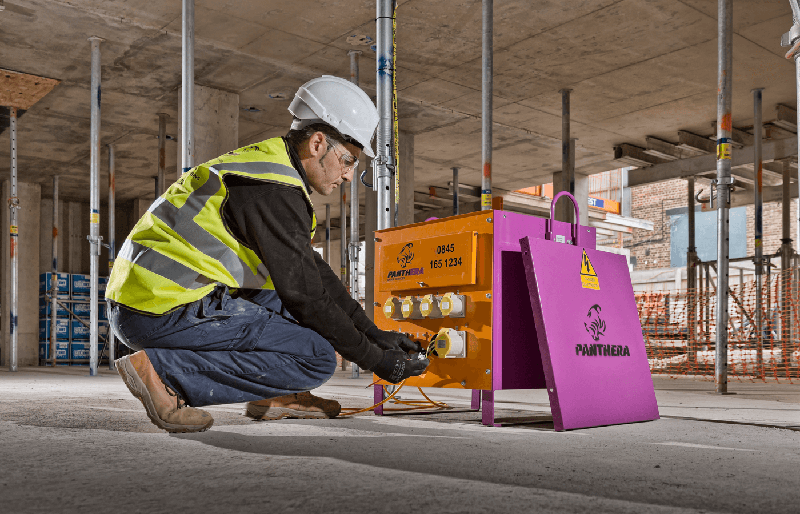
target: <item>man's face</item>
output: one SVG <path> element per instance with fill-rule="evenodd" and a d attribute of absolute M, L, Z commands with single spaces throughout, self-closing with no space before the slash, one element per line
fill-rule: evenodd
<path fill-rule="evenodd" d="M 353 158 L 359 158 L 362 152 L 354 145 L 347 143 L 342 144 L 336 143 L 330 145 L 321 132 L 316 132 L 308 141 L 300 155 L 301 161 L 306 171 L 311 188 L 318 193 L 324 196 L 331 194 L 333 190 L 344 182 L 350 182 L 355 172 L 352 167 L 347 167 L 343 162 L 351 162 Z"/>

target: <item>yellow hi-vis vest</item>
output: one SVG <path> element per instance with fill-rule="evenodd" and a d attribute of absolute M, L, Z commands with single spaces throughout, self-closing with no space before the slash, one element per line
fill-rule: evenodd
<path fill-rule="evenodd" d="M 273 282 L 265 265 L 252 250 L 236 239 L 226 227 L 221 212 L 229 194 L 223 178 L 227 175 L 236 175 L 301 189 L 312 211 L 313 207 L 299 172 L 293 168 L 283 140 L 274 138 L 236 150 L 198 166 L 186 173 L 155 201 L 134 227 L 117 255 L 107 287 L 106 297 L 131 308 L 153 314 L 161 314 L 204 297 L 220 283 L 233 288 L 274 289 Z M 309 234 L 313 240 L 317 217 L 313 215 Z"/>

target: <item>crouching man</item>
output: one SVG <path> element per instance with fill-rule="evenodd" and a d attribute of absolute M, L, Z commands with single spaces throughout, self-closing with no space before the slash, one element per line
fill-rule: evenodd
<path fill-rule="evenodd" d="M 185 172 L 137 223 L 119 251 L 106 292 L 111 325 L 118 338 L 137 353 L 117 360 L 117 369 L 133 395 L 141 400 L 152 423 L 169 432 L 205 431 L 214 423 L 211 415 L 198 407 L 214 404 L 247 402 L 245 415 L 257 419 L 337 417 L 341 409 L 337 401 L 319 398 L 308 392 L 329 380 L 336 367 L 335 352 L 392 383 L 423 373 L 429 362 L 412 355 L 422 347 L 400 334 L 378 330 L 311 245 L 317 223 L 310 197 L 311 190 L 326 196 L 343 183 L 352 180 L 362 151 L 374 158 L 370 144 L 379 119 L 374 104 L 360 88 L 343 79 L 324 75 L 301 86 L 289 108 L 295 119 L 287 135 L 237 149 Z"/>

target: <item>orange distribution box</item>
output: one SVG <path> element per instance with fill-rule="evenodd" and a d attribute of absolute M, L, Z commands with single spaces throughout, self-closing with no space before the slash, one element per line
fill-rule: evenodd
<path fill-rule="evenodd" d="M 450 387 L 472 389 L 491 389 L 492 281 L 493 210 L 467 214 L 376 232 L 375 321 L 379 328 L 407 333 L 425 346 L 443 329 L 452 329 L 465 335 L 464 358 L 433 358 L 427 372 L 421 376 L 408 379 L 406 385 L 422 387 Z M 432 301 L 440 301 L 448 293 L 463 296 L 465 300 L 463 317 L 414 315 L 420 300 L 429 295 Z M 385 313 L 387 301 L 395 300 L 395 319 Z M 403 301 L 409 317 L 402 318 Z"/>

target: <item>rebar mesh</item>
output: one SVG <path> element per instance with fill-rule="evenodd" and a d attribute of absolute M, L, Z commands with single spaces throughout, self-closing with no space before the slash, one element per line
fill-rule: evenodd
<path fill-rule="evenodd" d="M 793 382 L 800 380 L 800 308 L 800 296 L 797 285 L 798 269 L 791 269 L 786 272 L 763 275 L 761 291 L 757 291 L 755 279 L 730 287 L 728 334 L 728 377 L 738 380 L 773 380 Z M 713 380 L 715 364 L 716 314 L 716 290 L 713 285 L 709 288 L 677 292 L 643 292 L 635 295 L 652 374 L 691 375 L 706 376 Z M 761 295 L 761 338 L 757 329 L 756 298 Z"/>

